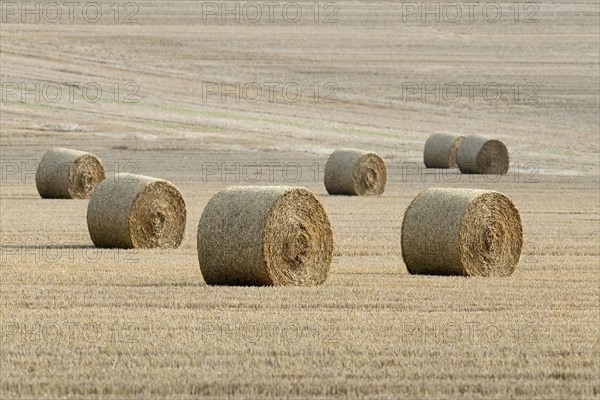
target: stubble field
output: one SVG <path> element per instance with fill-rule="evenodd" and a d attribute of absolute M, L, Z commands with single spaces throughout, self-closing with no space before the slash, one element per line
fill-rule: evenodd
<path fill-rule="evenodd" d="M 116 17 L 110 3 L 97 3 L 104 14 L 95 24 L 75 12 L 72 23 L 64 12 L 59 23 L 24 21 L 3 2 L 0 44 L 1 109 L 0 256 L 0 398 L 357 398 L 600 398 L 600 359 L 599 4 L 592 2 L 540 2 L 534 15 L 525 2 L 517 19 L 509 3 L 497 3 L 505 17 L 493 23 L 479 14 L 455 22 L 424 20 L 404 3 L 342 1 L 317 4 L 320 12 L 316 19 L 313 2 L 296 2 L 303 15 L 295 24 L 291 8 L 253 23 L 240 5 L 240 22 L 216 15 L 201 2 L 122 2 Z M 233 184 L 306 186 L 321 199 L 334 228 L 335 250 L 328 281 L 321 287 L 207 287 L 200 274 L 196 250 L 196 229 L 204 207 L 216 191 Z M 526 240 L 516 273 L 504 279 L 409 276 L 401 256 L 400 230 L 405 209 L 419 192 L 430 187 L 492 188 L 509 196 L 520 210 Z M 41 200 L 35 188 L 35 168 L 45 150 L 58 146 L 90 151 L 102 159 L 111 180 L 116 172 L 132 172 L 168 179 L 183 192 L 188 213 L 185 241 L 178 250 L 101 250 L 93 247 L 86 226 L 87 200 Z M 432 132 L 483 134 L 504 140 L 511 154 L 511 168 L 506 176 L 471 176 L 422 168 L 422 148 Z M 327 196 L 323 183 L 323 168 L 330 152 L 341 146 L 377 151 L 388 165 L 388 184 L 384 196 L 361 198 Z"/>

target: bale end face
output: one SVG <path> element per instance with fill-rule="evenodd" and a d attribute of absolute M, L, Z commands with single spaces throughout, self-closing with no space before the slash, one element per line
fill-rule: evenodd
<path fill-rule="evenodd" d="M 508 172 L 509 166 L 509 156 L 508 151 L 504 143 L 498 140 L 488 140 L 482 147 L 477 157 L 477 169 L 482 174 L 504 175 Z"/>
<path fill-rule="evenodd" d="M 150 183 L 138 194 L 131 207 L 129 215 L 130 236 L 133 248 L 178 248 L 185 237 L 186 214 L 186 206 L 184 198 L 176 187 L 169 182 L 162 180 L 157 180 Z"/>
<path fill-rule="evenodd" d="M 355 193 L 359 195 L 380 195 L 384 192 L 387 181 L 387 172 L 385 163 L 381 157 L 374 153 L 369 153 L 362 156 L 358 161 L 353 173 L 354 187 Z"/>
<path fill-rule="evenodd" d="M 466 276 L 502 277 L 511 275 L 515 270 L 521 255 L 523 240 L 523 230 L 520 215 L 514 203 L 506 196 L 500 192 L 489 191 L 479 195 L 472 200 L 465 211 L 460 226 L 460 250 L 463 269 Z"/>
<path fill-rule="evenodd" d="M 91 195 L 99 183 L 106 179 L 106 175 L 105 170 L 100 160 L 95 155 L 87 154 L 80 157 L 71 164 L 69 171 L 69 194 L 71 198 L 85 199 L 89 199 Z"/>
<path fill-rule="evenodd" d="M 310 286 L 324 284 L 328 274 L 333 252 L 333 232 L 327 215 L 324 209 L 313 193 L 303 188 L 297 188 L 288 191 L 278 199 L 271 209 L 265 225 L 263 248 L 263 254 L 267 272 L 273 285 L 289 285 Z"/>

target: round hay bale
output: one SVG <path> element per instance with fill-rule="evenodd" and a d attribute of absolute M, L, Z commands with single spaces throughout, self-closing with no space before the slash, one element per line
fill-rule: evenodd
<path fill-rule="evenodd" d="M 425 144 L 424 151 L 424 163 L 427 168 L 457 168 L 456 157 L 456 152 L 465 136 L 452 134 L 436 133 L 431 135 L 430 135 Z"/>
<path fill-rule="evenodd" d="M 341 149 L 333 152 L 330 156 L 325 167 L 324 182 L 327 192 L 331 195 L 381 195 L 384 191 L 387 180 L 387 176 L 386 167 L 384 161 L 375 153 L 352 149 Z"/>
<path fill-rule="evenodd" d="M 328 217 L 322 205 L 312 192 L 304 188 L 274 186 L 270 187 L 238 187 L 228 188 L 218 193 L 210 200 L 203 213 L 198 226 L 197 246 L 200 269 L 206 283 L 210 285 L 289 285 L 308 286 L 321 284 L 326 280 L 332 258 L 333 246 L 333 233 Z"/>
<path fill-rule="evenodd" d="M 486 174 L 503 175 L 507 173 L 509 166 L 509 157 L 507 148 L 501 141 L 481 136 L 474 135 L 468 136 L 463 140 L 458 149 L 456 157 L 458 166 L 462 173 L 473 174 Z"/>
<path fill-rule="evenodd" d="M 519 260 L 523 242 L 523 232 L 519 212 L 510 199 L 500 192 L 468 189 L 428 189 L 419 194 L 412 202 L 405 213 L 401 233 L 402 256 L 409 272 L 413 274 L 482 276 L 498 277 L 512 274 Z"/>
<path fill-rule="evenodd" d="M 87 216 L 88 231 L 93 242 L 97 247 L 110 248 L 178 248 L 184 238 L 186 222 L 186 206 L 184 198 L 176 187 L 167 181 L 150 177 L 130 174 L 121 173 L 115 175 L 114 179 L 106 179 L 95 190 L 88 205 Z"/>
<path fill-rule="evenodd" d="M 89 198 L 91 194 L 99 183 L 105 179 L 106 175 L 102 162 L 95 155 L 86 152 L 63 148 L 54 148 L 47 151 L 42 158 L 36 170 L 36 185 L 38 192 L 42 198 L 80 199 Z"/>

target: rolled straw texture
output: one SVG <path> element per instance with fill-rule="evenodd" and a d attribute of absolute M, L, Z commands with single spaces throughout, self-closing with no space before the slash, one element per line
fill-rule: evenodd
<path fill-rule="evenodd" d="M 210 285 L 290 285 L 307 286 L 321 284 L 326 280 L 332 258 L 333 246 L 333 233 L 327 214 L 318 199 L 308 189 L 276 186 L 266 187 L 237 187 L 228 188 L 218 193 L 210 200 L 203 213 L 198 226 L 197 246 L 200 269 L 206 283 Z"/>
<path fill-rule="evenodd" d="M 91 194 L 99 183 L 105 179 L 106 175 L 102 162 L 93 154 L 81 151 L 63 148 L 54 148 L 47 151 L 42 158 L 36 170 L 36 185 L 38 192 L 42 198 L 79 199 L 89 198 Z"/>
<path fill-rule="evenodd" d="M 487 174 L 502 175 L 506 174 L 509 168 L 509 156 L 507 148 L 501 141 L 481 136 L 474 135 L 468 136 L 463 140 L 458 149 L 456 157 L 458 166 L 462 173 L 475 174 Z"/>
<path fill-rule="evenodd" d="M 430 135 L 425 144 L 424 151 L 424 163 L 427 168 L 457 168 L 456 157 L 456 152 L 465 136 L 452 134 L 436 133 L 431 135 Z"/>
<path fill-rule="evenodd" d="M 341 149 L 333 152 L 330 156 L 326 164 L 324 181 L 327 192 L 332 195 L 380 195 L 384 192 L 387 179 L 386 167 L 384 161 L 375 153 L 352 149 Z"/>
<path fill-rule="evenodd" d="M 121 173 L 112 178 L 107 179 L 98 186 L 94 192 L 88 205 L 87 218 L 88 229 L 93 242 L 97 247 L 112 248 L 178 248 L 184 238 L 186 222 L 186 206 L 184 198 L 176 187 L 167 181 L 145 176 Z"/>
<path fill-rule="evenodd" d="M 519 212 L 511 200 L 503 194 L 493 191 L 465 189 L 428 189 L 419 194 L 412 202 L 405 213 L 401 233 L 402 255 L 409 272 L 413 274 L 452 275 L 498 277 L 511 275 L 515 269 L 520 257 L 523 241 L 523 232 Z"/>

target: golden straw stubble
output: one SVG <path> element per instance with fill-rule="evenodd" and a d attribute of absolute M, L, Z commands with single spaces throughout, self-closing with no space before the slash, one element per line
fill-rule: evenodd
<path fill-rule="evenodd" d="M 457 163 L 459 168 L 462 173 L 471 174 L 482 174 L 503 175 L 507 173 L 509 168 L 509 156 L 508 151 L 504 143 L 498 140 L 492 139 L 483 136 L 473 135 L 465 138 L 460 145 L 457 151 L 456 156 Z"/>
<path fill-rule="evenodd" d="M 98 184 L 105 179 L 106 175 L 104 167 L 99 158 L 90 153 L 71 149 L 61 148 L 54 148 L 47 151 L 42 158 L 36 170 L 36 187 L 39 193 L 42 198 L 75 199 L 82 199 L 89 198 Z"/>
<path fill-rule="evenodd" d="M 415 198 L 405 212 L 401 234 L 402 256 L 410 274 L 451 275 L 498 277 L 511 275 L 517 266 L 521 253 L 523 242 L 523 231 L 519 211 L 508 197 L 501 193 L 493 191 L 466 189 L 443 189 L 436 188 L 423 191 Z"/>
<path fill-rule="evenodd" d="M 88 205 L 87 218 L 88 229 L 93 242 L 97 247 L 110 248 L 178 248 L 184 238 L 186 222 L 186 206 L 184 198 L 174 185 L 164 180 L 151 177 L 124 173 L 118 173 L 112 178 L 106 179 L 95 190 Z"/>
<path fill-rule="evenodd" d="M 380 195 L 384 192 L 387 180 L 387 173 L 385 163 L 381 157 L 374 153 L 353 149 L 340 149 L 334 151 L 330 156 L 325 166 L 324 181 L 327 192 L 332 195 Z"/>
<path fill-rule="evenodd" d="M 440 133 L 436 133 L 429 136 L 424 147 L 424 163 L 427 168 L 457 168 L 456 157 L 457 151 L 465 136 L 460 135 Z"/>
<path fill-rule="evenodd" d="M 200 269 L 206 283 L 210 285 L 287 285 L 308 286 L 321 284 L 326 280 L 332 258 L 334 241 L 331 224 L 322 205 L 312 192 L 304 188 L 276 186 L 256 187 L 246 187 L 234 186 L 221 191 L 212 197 L 204 211 L 198 225 L 197 247 Z"/>

